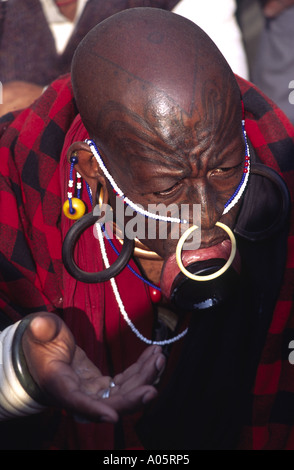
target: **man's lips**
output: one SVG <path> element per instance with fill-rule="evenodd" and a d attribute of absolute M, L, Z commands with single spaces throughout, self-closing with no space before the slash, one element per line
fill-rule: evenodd
<path fill-rule="evenodd" d="M 184 266 L 186 267 L 198 261 L 202 261 L 216 258 L 228 260 L 231 252 L 231 244 L 230 240 L 225 240 L 219 244 L 206 248 L 199 249 L 194 251 L 182 250 L 182 261 Z M 168 258 L 163 267 L 161 278 L 161 292 L 166 299 L 170 298 L 172 284 L 176 277 L 180 273 L 180 269 L 176 261 L 176 254 L 174 254 Z M 236 271 L 240 272 L 240 257 L 238 251 L 232 264 Z"/>

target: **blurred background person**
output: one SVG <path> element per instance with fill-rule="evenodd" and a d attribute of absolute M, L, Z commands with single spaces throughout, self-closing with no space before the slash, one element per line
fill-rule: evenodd
<path fill-rule="evenodd" d="M 238 0 L 238 16 L 245 44 L 249 67 L 249 78 L 256 85 L 283 110 L 290 120 L 294 123 L 294 99 L 293 95 L 294 83 L 294 0 Z"/>
<path fill-rule="evenodd" d="M 60 75 L 69 72 L 73 54 L 79 42 L 92 27 L 118 11 L 133 7 L 155 7 L 173 11 L 192 20 L 208 33 L 220 49 L 235 72 L 246 79 L 248 75 L 247 65 L 239 26 L 235 16 L 236 5 L 234 0 L 116 0 L 0 0 L 0 79 L 3 85 L 3 103 L 0 107 L 0 115 L 28 106 L 41 94 L 45 87 Z"/>
<path fill-rule="evenodd" d="M 95 25 L 115 13 L 127 8 L 140 6 L 161 7 L 170 10 L 179 0 L 20 0 L 0 0 L 0 79 L 3 85 L 3 104 L 0 108 L 0 116 L 6 112 L 28 106 L 42 93 L 43 89 L 59 76 L 70 71 L 71 62 L 74 51 L 81 40 Z"/>
<path fill-rule="evenodd" d="M 216 44 L 224 56 L 234 72 L 243 78 L 248 79 L 249 73 L 246 54 L 243 42 L 242 34 L 236 17 L 237 5 L 235 0 L 181 0 L 173 9 L 173 11 L 193 21 L 205 31 Z"/>

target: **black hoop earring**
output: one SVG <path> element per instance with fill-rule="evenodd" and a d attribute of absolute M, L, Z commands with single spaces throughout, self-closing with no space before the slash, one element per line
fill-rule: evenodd
<path fill-rule="evenodd" d="M 110 267 L 100 272 L 87 272 L 80 269 L 74 261 L 74 249 L 77 242 L 82 233 L 88 228 L 96 223 L 100 216 L 93 215 L 93 212 L 85 215 L 72 226 L 65 237 L 62 248 L 62 257 L 64 265 L 69 274 L 78 281 L 91 284 L 92 283 L 100 283 L 105 282 L 118 275 L 126 266 L 132 255 L 134 247 L 134 240 L 125 237 L 121 252 L 118 258 Z"/>
<path fill-rule="evenodd" d="M 264 240 L 276 234 L 280 230 L 285 228 L 289 218 L 291 201 L 288 189 L 283 179 L 275 170 L 260 163 L 252 163 L 250 171 L 250 179 L 234 232 L 244 238 L 251 241 L 259 241 Z"/>

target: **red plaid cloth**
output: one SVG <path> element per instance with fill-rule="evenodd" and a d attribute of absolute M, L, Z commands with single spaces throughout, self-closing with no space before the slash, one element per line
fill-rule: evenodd
<path fill-rule="evenodd" d="M 0 281 L 0 324 L 1 328 L 31 312 L 43 310 L 51 311 L 63 316 L 81 345 L 93 361 L 107 374 L 105 340 L 112 351 L 112 363 L 116 372 L 133 361 L 144 346 L 134 336 L 124 324 L 106 286 L 85 286 L 75 282 L 69 286 L 69 281 L 63 270 L 61 258 L 62 235 L 64 228 L 60 213 L 64 198 L 68 167 L 63 162 L 59 166 L 60 154 L 64 157 L 67 146 L 74 140 L 83 137 L 85 132 L 77 116 L 69 76 L 65 76 L 53 83 L 44 94 L 30 109 L 6 116 L 0 120 L 1 151 L 0 206 L 0 260 L 1 264 Z M 293 448 L 294 400 L 294 369 L 288 360 L 290 339 L 294 339 L 293 323 L 294 260 L 293 216 L 289 237 L 288 261 L 284 281 L 274 314 L 258 370 L 252 396 L 252 414 L 240 440 L 240 449 L 284 449 Z M 252 85 L 238 78 L 245 107 L 246 127 L 250 139 L 261 161 L 277 170 L 284 178 L 288 185 L 293 201 L 294 169 L 294 129 L 282 112 Z M 113 444 L 113 427 L 106 425 L 80 425 L 64 414 L 62 420 L 57 427 L 58 431 L 50 445 L 57 448 L 94 449 L 111 449 Z M 128 292 L 132 284 L 132 295 L 124 299 L 133 318 L 146 335 L 150 337 L 152 305 L 144 285 L 126 270 L 118 278 L 119 287 Z M 93 258 L 92 246 L 86 253 L 87 244 L 81 246 L 81 257 Z M 126 446 L 137 447 L 136 437 L 129 431 Z M 124 424 L 128 430 L 132 429 L 133 423 L 132 419 Z M 69 300 L 76 291 L 76 296 L 71 304 Z"/>
<path fill-rule="evenodd" d="M 70 78 L 66 76 L 54 82 L 37 102 L 29 109 L 22 112 L 5 116 L 0 123 L 1 149 L 0 204 L 0 228 L 1 232 L 0 243 L 1 268 L 0 279 L 0 329 L 31 312 L 47 310 L 61 315 L 72 331 L 78 344 L 83 348 L 94 363 L 107 375 L 118 373 L 134 362 L 146 346 L 136 338 L 121 316 L 109 283 L 94 285 L 89 285 L 77 282 L 64 270 L 61 258 L 62 237 L 73 222 L 65 218 L 62 212 L 62 204 L 66 198 L 69 169 L 66 159 L 66 150 L 73 140 L 84 139 L 87 135 L 79 119 L 75 121 L 77 113 L 73 99 Z M 59 428 L 64 430 L 58 435 L 55 447 L 60 448 L 74 448 L 109 449 L 113 446 L 113 426 L 92 424 L 85 427 L 74 422 L 64 413 Z M 140 331 L 147 337 L 151 337 L 153 310 L 148 288 L 127 269 L 124 274 L 117 277 L 118 290 L 129 293 L 123 300 L 128 313 Z M 86 235 L 79 240 L 77 256 L 80 266 L 86 259 L 87 269 L 102 270 L 102 259 L 93 255 L 99 246 L 95 237 Z M 131 432 L 126 445 L 137 448 L 138 442 Z M 127 423 L 135 421 L 135 417 L 125 418 L 127 430 L 134 428 Z M 110 263 L 115 259 L 115 253 L 109 248 Z M 132 262 L 132 267 L 137 270 L 136 265 Z M 129 289 L 132 284 L 131 296 Z"/>
<path fill-rule="evenodd" d="M 283 283 L 273 316 L 257 372 L 254 388 L 252 392 L 252 413 L 250 425 L 245 428 L 240 442 L 240 449 L 294 449 L 294 367 L 289 361 L 289 343 L 294 337 L 293 323 L 294 306 L 293 302 L 294 286 L 294 217 L 292 212 L 288 243 L 288 253 L 287 264 Z M 239 79 L 239 84 L 243 97 L 245 109 L 246 127 L 248 134 L 257 154 L 263 163 L 273 168 L 280 173 L 286 182 L 290 192 L 292 205 L 294 201 L 294 128 L 280 109 L 271 102 L 260 91 L 244 80 Z"/>

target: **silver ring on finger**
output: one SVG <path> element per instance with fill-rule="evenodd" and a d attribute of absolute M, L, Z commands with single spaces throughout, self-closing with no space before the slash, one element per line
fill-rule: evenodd
<path fill-rule="evenodd" d="M 102 399 L 104 399 L 109 398 L 110 394 L 110 390 L 116 386 L 115 382 L 112 380 L 110 380 L 109 387 L 105 390 L 104 391 L 102 395 Z"/>
<path fill-rule="evenodd" d="M 110 394 L 110 388 L 108 388 L 103 392 L 102 396 L 102 400 L 103 399 L 109 398 Z"/>

